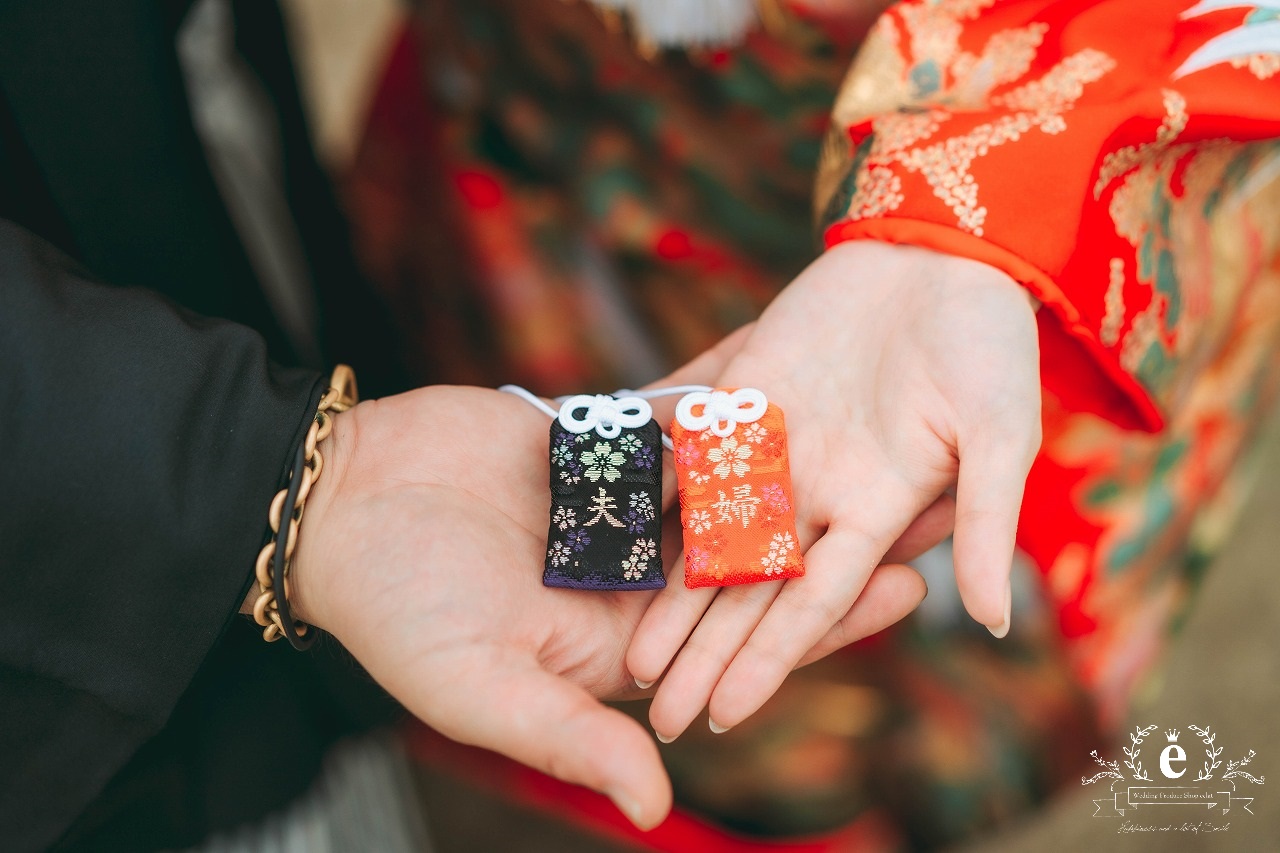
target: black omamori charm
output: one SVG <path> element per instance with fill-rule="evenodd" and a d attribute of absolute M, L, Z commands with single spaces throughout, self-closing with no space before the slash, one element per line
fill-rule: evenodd
<path fill-rule="evenodd" d="M 552 497 L 547 551 L 543 579 L 546 586 L 601 590 L 646 590 L 666 587 L 661 554 L 662 435 L 660 426 L 651 418 L 639 426 L 621 426 L 612 437 L 604 437 L 594 429 L 574 433 L 556 419 L 550 429 L 550 487 Z"/>

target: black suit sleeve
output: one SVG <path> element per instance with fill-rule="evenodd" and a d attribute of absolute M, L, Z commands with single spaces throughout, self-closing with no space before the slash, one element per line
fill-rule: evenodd
<path fill-rule="evenodd" d="M 316 373 L 281 369 L 268 362 L 261 337 L 243 326 L 191 316 L 151 292 L 92 284 L 66 258 L 15 225 L 0 221 L 0 822 L 11 850 L 44 847 L 55 840 L 144 742 L 162 727 L 198 668 L 237 610 L 250 582 L 254 557 L 266 539 L 266 506 L 285 478 L 292 452 L 304 434 L 324 384 Z"/>

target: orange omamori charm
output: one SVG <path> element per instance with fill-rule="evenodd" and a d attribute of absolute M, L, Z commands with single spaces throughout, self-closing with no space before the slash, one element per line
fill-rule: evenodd
<path fill-rule="evenodd" d="M 681 400 L 671 429 L 684 534 L 685 580 L 686 587 L 723 586 L 798 577 L 805 574 L 796 529 L 787 442 L 782 410 L 754 388 L 693 392 Z"/>

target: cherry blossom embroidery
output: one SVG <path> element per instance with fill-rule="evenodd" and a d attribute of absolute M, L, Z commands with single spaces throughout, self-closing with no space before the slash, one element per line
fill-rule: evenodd
<path fill-rule="evenodd" d="M 761 558 L 765 573 L 770 575 L 779 574 L 786 570 L 790 562 L 789 554 L 795 550 L 795 540 L 790 532 L 774 534 L 770 542 L 769 551 L 767 555 Z"/>
<path fill-rule="evenodd" d="M 678 465 L 687 466 L 692 466 L 698 463 L 702 458 L 702 452 L 691 438 L 680 443 L 676 448 L 674 452 L 675 459 Z"/>
<path fill-rule="evenodd" d="M 708 570 L 710 563 L 710 554 L 704 549 L 698 546 L 692 546 L 687 550 L 686 557 L 686 571 L 693 574 L 703 574 Z"/>
<path fill-rule="evenodd" d="M 613 450 L 611 444 L 607 442 L 598 442 L 593 450 L 582 453 L 580 459 L 585 468 L 585 475 L 589 481 L 596 482 L 602 478 L 608 482 L 615 482 L 620 476 L 620 466 L 627 460 L 623 453 Z"/>
<path fill-rule="evenodd" d="M 790 511 L 791 507 L 783 488 L 777 483 L 768 483 L 762 487 L 760 496 L 767 511 L 771 515 L 781 515 Z"/>
<path fill-rule="evenodd" d="M 632 458 L 633 464 L 638 468 L 647 470 L 653 467 L 656 463 L 656 457 L 654 449 L 649 447 L 640 447 L 634 454 Z"/>
<path fill-rule="evenodd" d="M 577 519 L 575 510 L 571 508 L 563 506 L 557 506 L 552 515 L 552 522 L 559 530 L 563 531 L 568 529 L 577 525 Z"/>
<path fill-rule="evenodd" d="M 727 478 L 731 473 L 738 477 L 742 477 L 750 470 L 750 466 L 745 460 L 751 457 L 753 450 L 748 444 L 739 444 L 735 438 L 730 437 L 722 440 L 719 447 L 711 449 L 706 453 L 708 460 L 717 463 L 711 471 L 722 479 Z"/>
<path fill-rule="evenodd" d="M 654 521 L 657 517 L 651 498 L 646 492 L 630 494 L 629 508 L 625 516 L 628 532 L 639 533 L 643 531 L 647 522 Z"/>
<path fill-rule="evenodd" d="M 721 389 L 710 392 L 693 392 L 680 401 L 671 430 L 675 456 L 685 548 L 685 584 L 689 587 L 736 584 L 803 576 L 804 566 L 798 551 L 783 412 L 754 389 Z"/>
<path fill-rule="evenodd" d="M 759 452 L 758 456 L 767 459 L 775 459 L 785 454 L 785 435 L 775 432 L 771 432 L 762 436 L 759 443 Z"/>
<path fill-rule="evenodd" d="M 631 509 L 641 514 L 644 520 L 653 520 L 656 516 L 655 510 L 651 498 L 648 493 L 641 492 L 631 494 L 629 500 L 629 505 Z"/>
<path fill-rule="evenodd" d="M 566 544 L 569 548 L 578 553 L 582 553 L 591 541 L 590 537 L 585 530 L 575 530 L 569 532 L 566 538 Z"/>
<path fill-rule="evenodd" d="M 697 534 L 701 534 L 710 530 L 712 524 L 711 515 L 707 510 L 692 510 L 689 514 L 688 521 L 690 528 Z"/>
<path fill-rule="evenodd" d="M 549 518 L 547 559 L 544 564 L 543 581 L 546 586 L 602 590 L 656 589 L 665 586 L 661 560 L 661 430 L 647 409 L 631 398 L 618 399 L 585 395 L 565 401 L 559 418 L 552 423 L 549 450 L 551 505 Z M 642 415 L 648 418 L 642 425 L 632 426 Z M 637 551 L 636 542 L 653 544 Z"/>
<path fill-rule="evenodd" d="M 624 561 L 622 566 L 624 570 L 623 577 L 630 581 L 640 580 L 645 574 L 649 567 L 649 561 L 657 556 L 657 543 L 652 539 L 641 539 L 636 541 L 628 558 Z"/>
<path fill-rule="evenodd" d="M 569 548 L 562 542 L 554 542 L 548 552 L 548 560 L 551 565 L 556 566 L 564 565 L 568 562 L 570 553 Z"/>
<path fill-rule="evenodd" d="M 573 456 L 572 443 L 566 435 L 563 440 L 557 441 L 554 445 L 551 452 L 551 457 L 552 463 L 561 467 L 566 467 L 572 462 Z"/>

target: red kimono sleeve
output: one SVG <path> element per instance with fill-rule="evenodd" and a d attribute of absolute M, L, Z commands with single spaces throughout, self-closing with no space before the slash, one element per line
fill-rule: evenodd
<path fill-rule="evenodd" d="M 1221 219 L 1236 178 L 1256 173 L 1260 159 L 1277 155 L 1269 141 L 1280 135 L 1280 11 L 1216 0 L 1147 0 L 1092 2 L 1085 0 L 919 0 L 898 4 L 878 21 L 845 81 L 833 114 L 834 126 L 819 177 L 817 199 L 827 245 L 862 238 L 915 244 L 984 261 L 1009 273 L 1045 304 L 1040 318 L 1045 388 L 1073 411 L 1094 412 L 1124 427 L 1158 430 L 1222 330 L 1241 294 L 1223 293 L 1212 275 L 1178 275 L 1175 245 Z M 1199 199 L 1191 214 L 1175 213 L 1169 200 Z"/>

